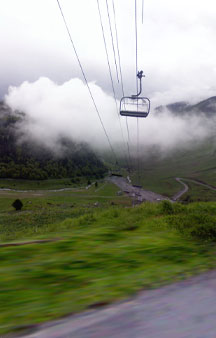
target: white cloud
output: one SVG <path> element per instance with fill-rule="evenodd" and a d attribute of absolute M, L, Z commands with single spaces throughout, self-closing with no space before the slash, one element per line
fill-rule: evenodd
<path fill-rule="evenodd" d="M 144 70 L 146 77 L 144 81 L 144 92 L 152 99 L 154 104 L 158 105 L 182 99 L 198 100 L 212 95 L 216 92 L 215 81 L 215 65 L 216 53 L 215 49 L 216 37 L 216 25 L 215 21 L 216 11 L 216 3 L 212 0 L 203 1 L 199 0 L 166 0 L 162 1 L 154 0 L 144 0 L 144 25 L 141 25 L 141 0 L 138 0 L 138 60 L 139 68 Z M 0 68 L 1 80 L 9 84 L 20 83 L 25 80 L 34 81 L 41 76 L 46 76 L 59 83 L 65 82 L 71 78 L 82 76 L 67 35 L 56 1 L 50 0 L 43 1 L 15 0 L 0 1 L 0 11 L 3 18 L 0 23 L 0 42 L 2 50 Z M 96 0 L 81 0 L 77 1 L 61 0 L 62 5 L 70 30 L 89 81 L 94 81 L 110 94 L 111 89 L 99 20 Z M 135 42 L 134 19 L 134 1 L 128 0 L 115 1 L 124 84 L 126 94 L 135 92 Z M 114 65 L 108 26 L 105 0 L 100 0 L 100 2 L 112 67 L 114 72 Z M 115 80 L 115 86 L 119 96 L 120 88 Z"/>
<path fill-rule="evenodd" d="M 95 145 L 106 144 L 106 140 L 96 112 L 86 87 L 81 80 L 77 79 L 70 80 L 61 85 L 58 85 L 47 78 L 41 78 L 33 83 L 25 82 L 19 87 L 9 87 L 9 93 L 5 99 L 7 104 L 12 108 L 22 111 L 28 115 L 28 123 L 26 127 L 30 132 L 32 136 L 48 144 L 62 135 L 67 136 L 78 141 L 85 141 Z M 98 98 L 97 101 L 98 109 L 101 110 L 101 115 L 106 126 L 107 122 L 111 128 L 110 119 L 112 122 L 112 129 L 108 131 L 114 136 L 116 133 L 116 128 L 117 122 L 116 118 L 113 99 L 106 94 L 94 83 L 89 84 L 94 96 Z"/>
<path fill-rule="evenodd" d="M 22 127 L 28 135 L 54 148 L 59 137 L 66 136 L 74 140 L 88 142 L 97 149 L 108 148 L 108 144 L 104 133 L 88 92 L 85 84 L 80 79 L 73 79 L 61 85 L 56 84 L 47 78 L 41 78 L 33 83 L 25 82 L 20 87 L 11 87 L 8 94 L 5 98 L 6 103 L 13 109 L 23 111 L 28 117 L 27 121 Z M 156 145 L 160 147 L 162 151 L 170 150 L 174 147 L 185 147 L 192 141 L 199 141 L 211 135 L 213 123 L 202 116 L 184 118 L 180 116 L 176 117 L 167 112 L 159 115 L 151 112 L 147 119 L 139 119 L 140 148 L 141 152 L 152 145 Z M 100 114 L 113 146 L 115 148 L 119 149 L 119 145 L 122 141 L 121 132 L 115 104 L 113 98 L 105 93 L 101 88 L 94 83 L 90 83 L 89 85 L 95 98 Z M 130 147 L 135 151 L 137 138 L 137 120 L 134 118 L 128 118 L 129 127 L 131 139 Z M 120 117 L 125 139 L 127 138 L 125 118 Z M 126 147 L 124 143 L 124 152 Z"/>

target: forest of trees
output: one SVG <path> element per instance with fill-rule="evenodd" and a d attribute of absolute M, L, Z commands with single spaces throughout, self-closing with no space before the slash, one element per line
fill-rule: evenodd
<path fill-rule="evenodd" d="M 90 148 L 87 144 L 81 143 L 76 143 L 66 138 L 62 138 L 58 140 L 58 148 L 63 150 L 57 154 L 53 151 L 41 143 L 40 144 L 30 139 L 21 142 L 22 138 L 18 127 L 25 117 L 23 113 L 15 114 L 2 102 L 0 104 L 0 178 L 33 179 L 62 178 L 69 177 L 75 180 L 79 180 L 79 177 L 84 176 L 88 178 L 94 177 L 99 178 L 103 177 L 106 173 L 107 169 L 101 161 Z"/>

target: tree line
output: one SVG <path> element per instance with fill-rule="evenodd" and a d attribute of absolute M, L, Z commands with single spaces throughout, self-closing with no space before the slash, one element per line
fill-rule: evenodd
<path fill-rule="evenodd" d="M 30 179 L 41 180 L 52 178 L 64 178 L 68 177 L 77 182 L 82 175 L 88 178 L 101 178 L 106 174 L 107 170 L 104 164 L 87 144 L 83 143 L 77 143 L 67 138 L 63 137 L 59 138 L 58 143 L 58 152 L 45 146 L 43 143 L 36 142 L 29 138 L 23 138 L 24 135 L 20 131 L 20 127 L 26 116 L 22 113 L 13 113 L 2 101 L 0 104 L 0 178 Z"/>

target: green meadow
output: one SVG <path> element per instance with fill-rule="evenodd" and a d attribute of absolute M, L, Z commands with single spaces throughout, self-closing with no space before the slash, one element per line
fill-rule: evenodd
<path fill-rule="evenodd" d="M 140 176 L 139 178 L 137 168 L 131 173 L 132 183 L 142 185 L 144 189 L 150 190 L 169 197 L 174 196 L 178 191 L 182 189 L 182 185 L 175 180 L 176 177 L 199 180 L 216 187 L 216 162 L 215 139 L 210 139 L 204 143 L 199 144 L 198 142 L 189 149 L 177 149 L 171 153 L 167 154 L 159 152 L 157 156 L 153 153 L 149 152 L 146 149 L 147 156 L 140 159 Z M 215 200 L 216 192 L 211 192 L 209 196 L 209 191 L 202 189 L 201 198 L 208 201 Z M 201 189 L 192 184 L 190 186 L 192 193 L 192 200 L 198 200 L 197 189 Z"/>
<path fill-rule="evenodd" d="M 135 207 L 131 207 L 131 200 L 126 196 L 117 194 L 118 188 L 107 182 L 100 182 L 98 186 L 93 185 L 87 190 L 52 192 L 45 191 L 20 193 L 16 192 L 1 192 L 0 199 L 0 276 L 0 333 L 21 332 L 30 326 L 127 298 L 142 289 L 154 288 L 177 281 L 216 267 L 215 251 L 216 227 L 216 202 L 182 204 L 165 202 L 156 204 L 144 203 Z M 15 211 L 11 205 L 15 198 L 20 198 L 24 205 L 22 211 Z M 45 239 L 56 240 L 52 242 L 24 244 L 28 241 Z M 12 243 L 21 244 L 18 246 L 3 245 Z"/>

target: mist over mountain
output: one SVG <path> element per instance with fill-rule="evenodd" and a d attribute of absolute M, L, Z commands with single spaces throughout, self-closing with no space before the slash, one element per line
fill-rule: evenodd
<path fill-rule="evenodd" d="M 0 103 L 0 177 L 26 178 L 35 179 L 53 177 L 68 177 L 87 176 L 102 177 L 106 171 L 105 166 L 95 153 L 100 152 L 100 156 L 107 161 L 113 160 L 109 149 L 104 140 L 104 136 L 90 101 L 77 99 L 81 94 L 85 97 L 85 85 L 79 80 L 73 79 L 62 85 L 58 85 L 47 79 L 40 79 L 33 83 L 24 82 L 20 87 L 11 87 L 5 101 Z M 173 153 L 180 150 L 194 149 L 207 140 L 215 136 L 216 102 L 216 97 L 212 97 L 193 105 L 184 101 L 173 103 L 166 106 L 160 106 L 156 108 L 155 112 L 151 112 L 148 118 L 139 120 L 139 156 L 144 159 L 161 158 L 169 157 Z M 98 99 L 101 104 L 103 120 L 107 129 L 117 156 L 121 163 L 125 165 L 127 156 L 119 129 L 119 121 L 116 112 L 113 108 L 112 98 L 105 93 L 95 84 L 91 84 L 93 90 L 98 93 Z M 136 119 L 128 119 L 130 135 L 129 149 L 132 160 L 137 158 L 137 136 Z M 125 119 L 121 119 L 124 134 L 126 139 Z"/>
<path fill-rule="evenodd" d="M 61 84 L 56 83 L 48 78 L 40 78 L 33 82 L 24 81 L 20 86 L 14 87 L 9 87 L 8 93 L 5 97 L 5 103 L 14 111 L 20 111 L 26 114 L 19 126 L 24 138 L 30 139 L 43 144 L 54 152 L 61 152 L 58 141 L 61 137 L 65 137 L 77 143 L 86 143 L 93 149 L 102 156 L 111 152 L 110 147 L 85 83 L 75 77 L 66 82 Z M 189 114 L 181 113 L 175 114 L 168 109 L 163 109 L 160 113 L 150 112 L 148 118 L 139 120 L 139 157 L 147 156 L 157 149 L 157 153 L 162 157 L 166 156 L 172 151 L 191 148 L 194 144 L 202 142 L 207 138 L 215 134 L 214 124 L 204 113 Z M 96 83 L 90 81 L 89 86 L 96 100 L 96 104 L 102 121 L 108 135 L 113 148 L 119 160 L 128 157 L 127 150 L 127 141 L 129 145 L 130 155 L 131 159 L 136 159 L 138 155 L 137 148 L 137 119 L 133 118 L 128 118 L 129 139 L 126 124 L 126 118 L 120 117 L 118 111 L 119 101 L 116 102 L 110 94 L 106 92 Z M 154 102 L 154 97 L 150 97 L 151 101 Z M 183 104 L 180 104 L 178 108 L 180 110 Z M 188 102 L 188 110 L 190 105 Z"/>
<path fill-rule="evenodd" d="M 176 115 L 180 115 L 199 114 L 203 114 L 207 117 L 215 117 L 216 115 L 216 96 L 214 96 L 207 99 L 192 105 L 190 103 L 182 101 L 169 104 L 165 106 L 159 106 L 155 108 L 156 113 L 163 113 L 164 111 L 168 111 Z"/>
<path fill-rule="evenodd" d="M 51 148 L 47 146 L 43 141 L 36 140 L 22 130 L 22 126 L 27 117 L 24 113 L 17 111 L 13 112 L 5 103 L 0 102 L 0 178 L 42 179 L 53 178 L 71 177 L 73 181 L 78 182 L 80 176 L 86 176 L 87 179 L 92 177 L 97 178 L 103 177 L 107 170 L 102 162 L 87 144 L 75 142 L 62 135 L 55 143 L 55 147 Z"/>

